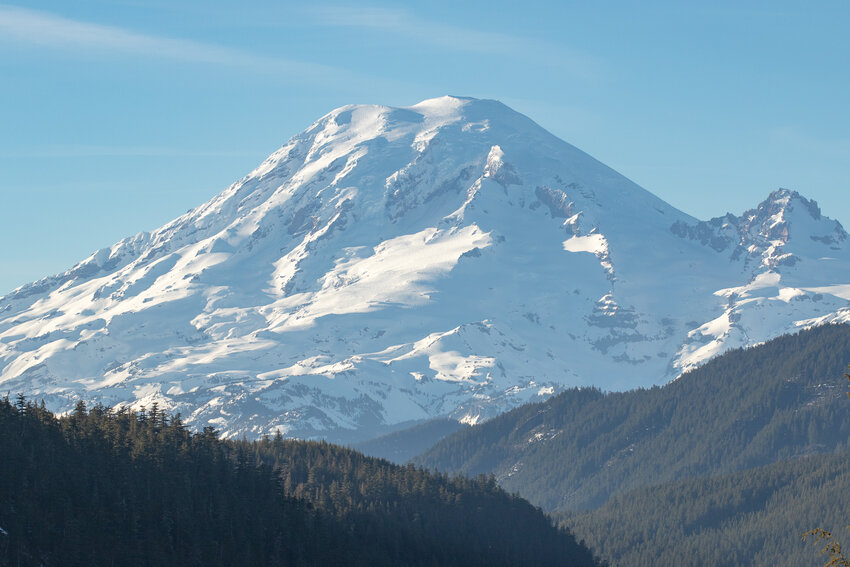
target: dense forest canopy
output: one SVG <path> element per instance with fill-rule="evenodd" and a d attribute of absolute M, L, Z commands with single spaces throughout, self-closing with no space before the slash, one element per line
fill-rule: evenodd
<path fill-rule="evenodd" d="M 458 565 L 595 565 L 590 553 L 565 530 L 556 528 L 544 514 L 517 496 L 508 495 L 489 478 L 470 479 L 433 474 L 413 466 L 403 467 L 324 443 L 288 441 L 281 438 L 234 442 L 222 441 L 211 427 L 195 434 L 184 427 L 179 417 L 169 417 L 155 407 L 139 412 L 78 405 L 71 414 L 58 419 L 43 407 L 20 397 L 14 402 L 0 400 L 0 564 L 17 566 L 266 565 Z"/>

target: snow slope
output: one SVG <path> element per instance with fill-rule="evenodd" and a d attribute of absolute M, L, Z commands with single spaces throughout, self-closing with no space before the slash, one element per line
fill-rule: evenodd
<path fill-rule="evenodd" d="M 154 232 L 140 234 L 99 251 L 62 274 L 21 287 L 0 300 L 0 389 L 45 399 L 52 409 L 67 410 L 79 399 L 139 407 L 157 403 L 197 427 L 214 425 L 228 435 L 256 436 L 278 430 L 291 435 L 357 439 L 442 415 L 470 423 L 576 384 L 616 390 L 661 383 L 727 349 L 757 343 L 799 327 L 850 319 L 850 255 L 844 230 L 798 193 L 778 189 L 754 210 L 703 222 L 684 214 L 497 101 L 442 96 L 407 108 L 348 106 L 332 111 L 270 156 L 257 169 L 209 201 Z"/>

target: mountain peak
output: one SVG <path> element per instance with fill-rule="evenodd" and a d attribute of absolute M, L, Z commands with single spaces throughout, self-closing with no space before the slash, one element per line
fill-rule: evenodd
<path fill-rule="evenodd" d="M 816 201 L 808 199 L 796 191 L 784 188 L 780 188 L 771 192 L 767 198 L 754 209 L 746 211 L 739 219 L 742 235 L 742 244 L 759 247 L 785 245 L 789 242 L 793 234 L 796 240 L 819 242 L 832 247 L 846 240 L 847 235 L 839 222 L 823 216 Z"/>
<path fill-rule="evenodd" d="M 767 198 L 758 205 L 755 209 L 745 212 L 743 217 L 750 215 L 767 220 L 777 215 L 781 215 L 792 209 L 799 209 L 807 214 L 814 220 L 821 220 L 821 211 L 816 201 L 807 199 L 797 191 L 785 188 L 778 188 L 770 193 Z"/>
<path fill-rule="evenodd" d="M 809 244 L 813 242 L 828 246 L 833 250 L 847 239 L 847 234 L 839 222 L 823 216 L 816 201 L 808 199 L 795 190 L 779 188 L 770 193 L 761 203 L 738 216 L 731 213 L 705 221 L 692 224 L 679 222 L 670 227 L 675 234 L 702 242 L 720 252 L 731 249 L 733 260 L 754 258 L 763 266 L 772 268 L 782 265 L 794 265 L 800 260 L 800 254 L 791 253 L 803 243 L 807 249 L 805 255 L 811 252 Z M 787 245 L 793 239 L 796 244 L 789 249 Z"/>

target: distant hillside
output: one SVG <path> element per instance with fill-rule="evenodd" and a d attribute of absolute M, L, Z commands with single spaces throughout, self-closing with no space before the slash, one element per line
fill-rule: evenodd
<path fill-rule="evenodd" d="M 850 543 L 850 532 L 844 528 L 850 521 L 850 452 L 838 455 L 816 456 L 784 461 L 763 467 L 727 475 L 689 480 L 636 490 L 614 498 L 598 510 L 564 515 L 564 520 L 598 553 L 613 564 L 634 567 L 677 567 L 681 566 L 730 567 L 748 566 L 797 567 L 805 565 L 822 565 L 826 560 L 817 560 L 821 545 L 801 541 L 801 535 L 816 526 L 833 532 L 840 542 Z"/>
<path fill-rule="evenodd" d="M 184 428 L 179 418 L 169 418 L 154 407 L 145 412 L 112 411 L 98 406 L 88 411 L 82 403 L 69 415 L 57 420 L 50 412 L 21 398 L 16 404 L 0 401 L 0 565 L 29 566 L 146 566 L 150 565 L 247 566 L 449 566 L 536 565 L 593 566 L 590 552 L 523 499 L 506 494 L 489 479 L 450 478 L 410 467 L 402 467 L 328 444 L 266 439 L 254 443 L 220 441 L 212 427 L 194 435 Z"/>
<path fill-rule="evenodd" d="M 423 452 L 447 436 L 469 426 L 452 419 L 435 419 L 421 424 L 353 445 L 353 448 L 367 455 L 386 459 L 396 463 L 404 464 Z"/>
<path fill-rule="evenodd" d="M 850 326 L 828 325 L 775 339 L 751 349 L 730 351 L 665 386 L 608 395 L 594 389 L 573 389 L 542 403 L 523 406 L 477 426 L 454 433 L 415 459 L 415 463 L 443 471 L 494 475 L 507 491 L 517 492 L 547 510 L 579 510 L 600 507 L 611 497 L 636 488 L 702 476 L 731 473 L 799 456 L 847 450 L 850 437 L 850 413 L 842 376 L 850 357 Z"/>

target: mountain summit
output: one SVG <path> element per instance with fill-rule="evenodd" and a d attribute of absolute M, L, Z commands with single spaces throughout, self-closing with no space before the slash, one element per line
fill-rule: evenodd
<path fill-rule="evenodd" d="M 157 403 L 195 426 L 214 425 L 226 434 L 255 436 L 280 430 L 290 435 L 356 439 L 441 415 L 471 422 L 577 384 L 616 390 L 661 383 L 727 349 L 756 343 L 805 325 L 850 318 L 850 254 L 842 226 L 822 216 L 814 202 L 782 189 L 745 215 L 700 221 L 678 210 L 499 102 L 444 96 L 409 107 L 345 106 L 324 116 L 212 200 L 151 233 L 141 233 L 95 253 L 66 272 L 19 288 L 0 300 L 0 383 L 3 389 L 44 398 L 53 410 L 69 409 L 79 398 L 138 407 Z"/>

